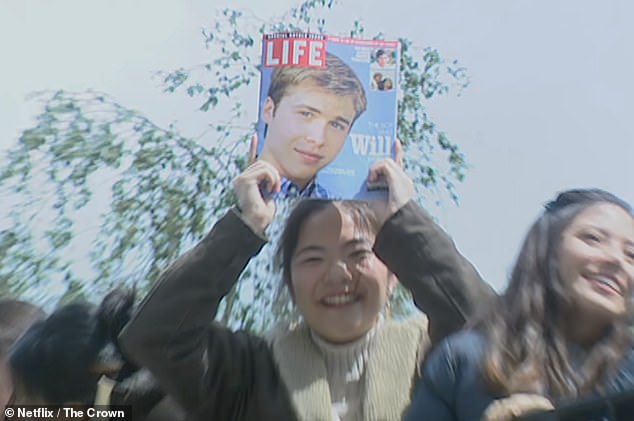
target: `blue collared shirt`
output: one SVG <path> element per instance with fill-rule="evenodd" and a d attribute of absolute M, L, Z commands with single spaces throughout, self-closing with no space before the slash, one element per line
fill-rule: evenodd
<path fill-rule="evenodd" d="M 315 179 L 312 180 L 302 189 L 290 180 L 282 177 L 281 189 L 280 192 L 274 195 L 275 199 L 286 198 L 318 198 L 331 199 L 333 197 L 324 187 L 317 183 Z"/>

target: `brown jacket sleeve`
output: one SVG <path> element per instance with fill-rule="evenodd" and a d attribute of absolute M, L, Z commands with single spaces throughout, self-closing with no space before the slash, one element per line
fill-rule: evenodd
<path fill-rule="evenodd" d="M 395 213 L 382 227 L 375 242 L 375 252 L 397 276 L 402 284 L 411 291 L 418 308 L 427 314 L 430 325 L 430 337 L 434 345 L 450 334 L 460 329 L 473 315 L 475 310 L 486 304 L 495 294 L 492 288 L 484 282 L 474 267 L 456 248 L 450 237 L 433 221 L 432 217 L 412 200 Z"/>
<path fill-rule="evenodd" d="M 292 419 L 292 407 L 285 387 L 281 380 L 267 343 L 262 339 L 244 332 L 233 332 L 224 327 L 211 323 L 217 311 L 219 302 L 235 283 L 251 257 L 257 254 L 266 241 L 254 234 L 235 212 L 231 211 L 218 221 L 209 234 L 191 250 L 182 256 L 163 273 L 158 283 L 141 305 L 140 309 L 120 335 L 120 343 L 126 355 L 138 364 L 149 369 L 164 389 L 195 419 Z"/>

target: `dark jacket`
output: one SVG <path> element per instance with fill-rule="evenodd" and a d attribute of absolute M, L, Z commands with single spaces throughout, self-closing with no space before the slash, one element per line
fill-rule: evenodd
<path fill-rule="evenodd" d="M 411 404 L 404 421 L 475 421 L 480 420 L 487 407 L 495 400 L 504 397 L 490 394 L 482 380 L 482 363 L 485 357 L 486 343 L 483 335 L 473 330 L 468 330 L 453 335 L 442 342 L 428 358 L 424 367 L 422 376 L 414 394 Z M 623 360 L 617 373 L 605 382 L 605 393 L 619 392 L 634 388 L 634 351 L 630 351 Z"/>
<path fill-rule="evenodd" d="M 137 363 L 150 369 L 161 384 L 196 420 L 292 420 L 296 418 L 287 389 L 281 378 L 269 346 L 264 339 L 246 332 L 234 332 L 217 324 L 209 325 L 215 315 L 220 301 L 235 283 L 251 257 L 259 252 L 266 241 L 252 232 L 233 209 L 219 220 L 209 234 L 196 246 L 168 268 L 121 335 L 120 343 L 126 354 Z M 483 282 L 471 264 L 460 255 L 451 240 L 413 200 L 403 207 L 384 224 L 376 239 L 375 252 L 398 277 L 403 285 L 411 290 L 417 304 L 429 317 L 431 339 L 437 341 L 460 328 L 480 303 L 485 304 L 493 294 L 489 286 Z"/>
<path fill-rule="evenodd" d="M 109 397 L 109 405 L 114 406 L 126 406 L 130 408 L 131 418 L 135 421 L 177 421 L 185 419 L 184 411 L 174 402 L 172 398 L 166 395 L 157 383 L 153 376 L 145 369 L 141 369 L 121 380 L 117 381 L 114 385 Z"/>

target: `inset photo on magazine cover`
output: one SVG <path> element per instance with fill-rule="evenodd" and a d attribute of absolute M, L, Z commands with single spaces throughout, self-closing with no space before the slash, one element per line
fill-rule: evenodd
<path fill-rule="evenodd" d="M 395 88 L 395 81 L 398 75 L 396 63 L 398 63 L 397 58 L 397 49 L 379 48 L 372 52 L 371 59 L 371 75 L 370 87 L 372 90 L 389 91 Z"/>

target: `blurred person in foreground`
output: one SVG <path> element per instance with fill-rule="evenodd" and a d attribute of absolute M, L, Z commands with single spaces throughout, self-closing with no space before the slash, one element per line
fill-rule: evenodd
<path fill-rule="evenodd" d="M 45 314 L 40 308 L 27 302 L 11 299 L 0 299 L 0 408 L 4 408 L 10 401 L 13 394 L 13 387 L 7 359 L 10 348 L 14 343 L 32 323 L 44 318 Z"/>
<path fill-rule="evenodd" d="M 134 293 L 128 290 L 117 289 L 107 294 L 98 307 L 89 303 L 79 302 L 67 304 L 57 309 L 46 318 L 33 323 L 13 346 L 9 355 L 9 367 L 14 386 L 12 405 L 73 405 L 89 407 L 96 406 L 105 408 L 111 405 L 130 405 L 134 420 L 179 419 L 180 409 L 175 405 L 163 405 L 169 416 L 164 419 L 165 414 L 156 414 L 157 418 L 150 416 L 153 411 L 166 397 L 148 372 L 130 364 L 119 350 L 116 338 L 124 324 L 129 320 L 134 304 Z"/>

